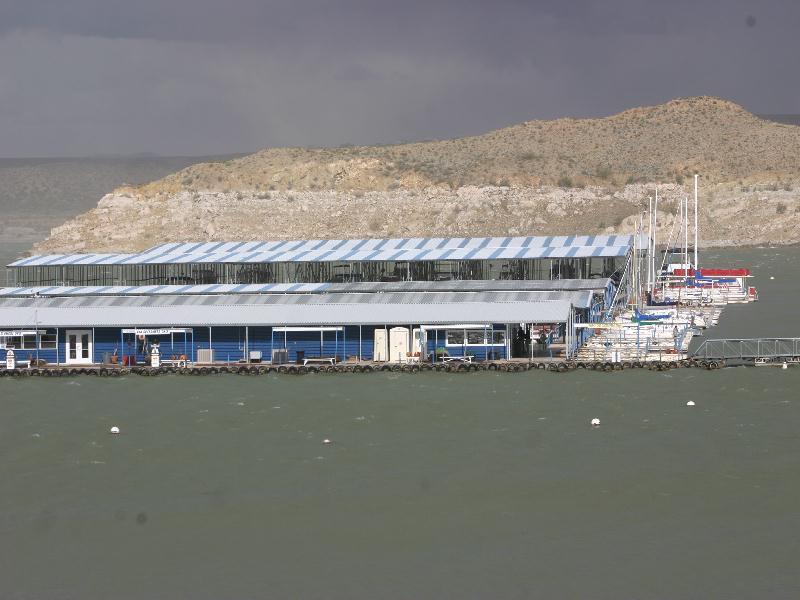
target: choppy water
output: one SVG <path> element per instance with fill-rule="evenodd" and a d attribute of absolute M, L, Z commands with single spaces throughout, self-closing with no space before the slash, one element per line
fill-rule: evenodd
<path fill-rule="evenodd" d="M 800 587 L 797 565 L 800 523 L 800 370 L 736 368 L 717 371 L 528 373 L 313 375 L 302 377 L 181 377 L 102 379 L 0 379 L 0 598 L 732 598 L 797 597 Z M 798 290 L 798 249 L 725 251 L 725 261 L 756 263 L 762 300 L 758 305 L 729 307 L 714 336 L 800 334 L 793 299 L 784 293 Z M 113 424 L 122 428 L 120 437 L 105 433 Z M 597 430 L 588 425 L 594 416 L 603 422 Z"/>

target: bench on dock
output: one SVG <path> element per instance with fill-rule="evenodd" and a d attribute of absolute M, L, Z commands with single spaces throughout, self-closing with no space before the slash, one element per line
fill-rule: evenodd
<path fill-rule="evenodd" d="M 472 363 L 474 358 L 473 356 L 445 356 L 439 358 L 439 362 L 449 363 L 452 362 L 461 362 Z"/>
<path fill-rule="evenodd" d="M 303 358 L 303 366 L 306 366 L 310 364 L 325 364 L 336 365 L 336 357 L 312 357 L 308 358 Z"/>

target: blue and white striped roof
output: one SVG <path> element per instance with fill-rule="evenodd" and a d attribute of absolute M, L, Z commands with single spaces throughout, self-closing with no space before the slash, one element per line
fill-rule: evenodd
<path fill-rule="evenodd" d="M 0 288 L 0 297 L 61 296 L 138 296 L 185 294 L 189 295 L 212 294 L 237 294 L 286 293 L 314 293 L 326 291 L 333 285 L 329 283 L 288 283 L 274 284 L 203 284 L 181 285 L 105 286 L 58 286 L 10 287 Z"/>
<path fill-rule="evenodd" d="M 166 243 L 137 254 L 86 254 L 34 256 L 14 261 L 8 267 L 80 265 L 134 265 L 190 263 L 236 263 L 404 261 L 559 258 L 568 257 L 612 257 L 625 256 L 633 243 L 633 235 L 606 235 L 574 236 L 487 237 L 455 238 L 422 238 L 237 242 Z"/>

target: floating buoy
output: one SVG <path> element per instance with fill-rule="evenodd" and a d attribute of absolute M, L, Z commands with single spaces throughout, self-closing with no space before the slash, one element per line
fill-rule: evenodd
<path fill-rule="evenodd" d="M 770 280 L 774 280 L 775 279 L 774 276 L 770 276 Z"/>
<path fill-rule="evenodd" d="M 695 406 L 695 402 L 691 400 L 686 403 L 687 406 Z"/>
<path fill-rule="evenodd" d="M 594 427 L 599 427 L 600 425 L 600 419 L 598 418 L 593 418 L 591 421 L 591 426 Z"/>
<path fill-rule="evenodd" d="M 326 438 L 323 440 L 323 444 L 330 444 L 333 442 L 330 439 Z"/>
<path fill-rule="evenodd" d="M 788 364 L 784 362 L 781 367 L 783 369 L 788 369 Z"/>
<path fill-rule="evenodd" d="M 116 426 L 112 426 L 110 429 L 110 433 L 113 434 L 119 434 L 120 432 L 120 431 L 119 427 Z"/>

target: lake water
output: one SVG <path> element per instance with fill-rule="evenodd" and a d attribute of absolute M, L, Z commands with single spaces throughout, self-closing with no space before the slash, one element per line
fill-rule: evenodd
<path fill-rule="evenodd" d="M 800 523 L 800 369 L 733 368 L 716 371 L 524 373 L 416 374 L 179 377 L 100 379 L 0 379 L 0 597 L 7 598 L 730 598 L 797 597 L 800 591 L 797 563 Z M 795 309 L 800 251 L 795 248 L 707 251 L 708 263 L 755 266 L 760 303 L 728 307 L 710 337 L 800 335 Z M 113 424 L 123 429 L 118 437 L 106 433 Z M 588 426 L 593 416 L 602 419 L 599 429 Z"/>

